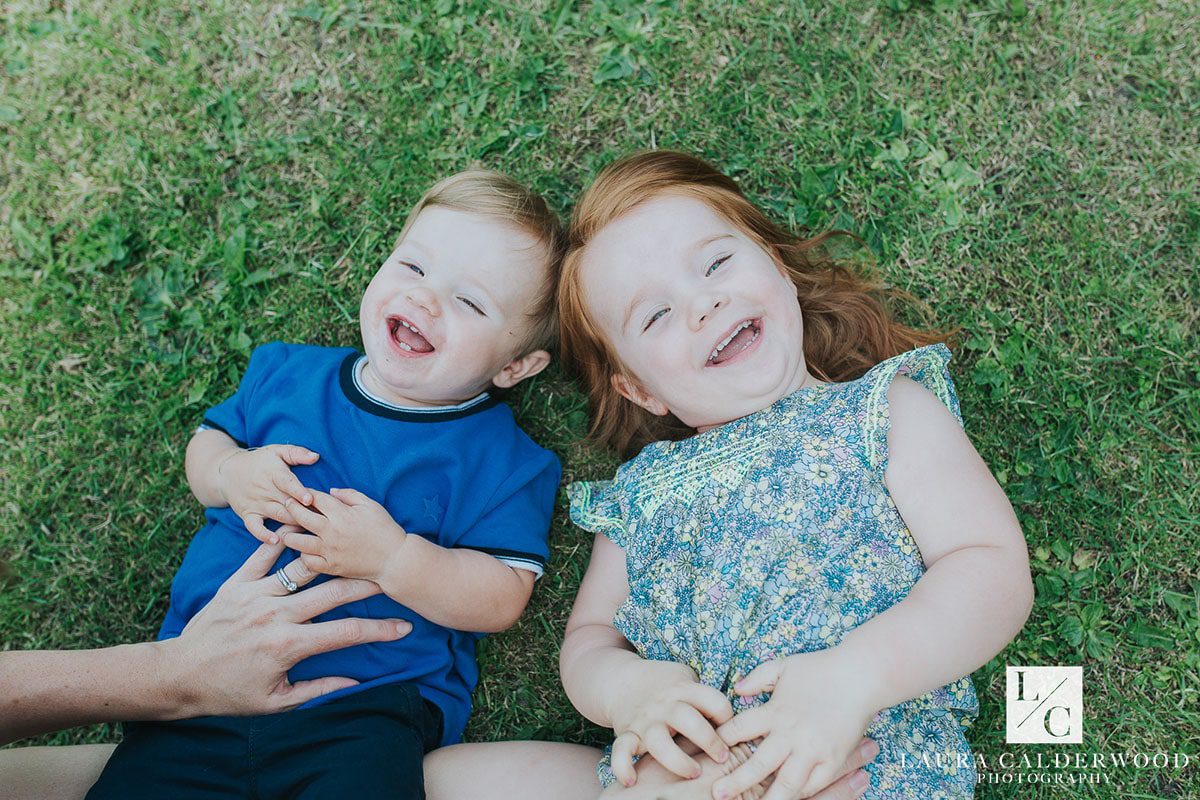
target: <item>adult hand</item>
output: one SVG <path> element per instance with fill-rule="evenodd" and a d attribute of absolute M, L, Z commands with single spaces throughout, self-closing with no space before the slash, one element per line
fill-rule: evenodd
<path fill-rule="evenodd" d="M 42 651 L 0 650 L 0 744 L 41 733 L 98 721 L 175 719 L 199 715 L 265 714 L 288 709 L 328 692 L 356 684 L 351 678 L 331 677 L 290 685 L 286 670 L 308 656 L 356 644 L 398 639 L 412 628 L 403 620 L 345 619 L 310 624 L 306 621 L 335 607 L 379 592 L 372 582 L 338 579 L 290 595 L 270 570 L 283 549 L 282 545 L 263 545 L 231 577 L 177 638 L 90 650 Z M 308 584 L 314 573 L 293 561 L 286 573 L 298 584 Z"/>
<path fill-rule="evenodd" d="M 347 677 L 329 677 L 289 684 L 287 670 L 309 656 L 358 644 L 399 639 L 411 630 L 411 624 L 403 620 L 351 618 L 309 624 L 311 618 L 346 603 L 379 593 L 378 585 L 364 580 L 335 579 L 290 595 L 270 570 L 283 549 L 283 544 L 263 545 L 224 583 L 209 603 L 189 622 L 178 638 L 160 642 L 166 674 L 186 692 L 182 713 L 173 716 L 266 714 L 290 709 L 316 697 L 358 683 Z M 298 560 L 288 563 L 285 574 L 302 587 L 316 576 Z"/>

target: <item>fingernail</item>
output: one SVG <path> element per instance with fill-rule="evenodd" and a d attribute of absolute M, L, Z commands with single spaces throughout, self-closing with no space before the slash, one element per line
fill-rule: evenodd
<path fill-rule="evenodd" d="M 855 791 L 860 794 L 869 786 L 869 776 L 865 771 L 859 770 L 851 779 L 849 783 L 850 787 Z"/>
<path fill-rule="evenodd" d="M 718 791 L 716 796 L 717 800 L 729 800 L 731 795 L 727 790 L 723 789 Z"/>
<path fill-rule="evenodd" d="M 273 535 L 269 537 L 269 542 L 272 544 L 277 544 L 279 541 L 279 537 L 274 535 Z"/>
<path fill-rule="evenodd" d="M 730 754 L 729 750 L 724 750 L 719 753 L 717 760 L 718 763 L 724 763 L 729 758 Z"/>
<path fill-rule="evenodd" d="M 396 624 L 397 632 L 401 635 L 405 635 L 411 631 L 411 624 L 402 622 Z"/>
<path fill-rule="evenodd" d="M 860 749 L 861 756 L 868 761 L 873 759 L 879 754 L 879 746 L 874 740 L 870 740 L 862 745 Z"/>

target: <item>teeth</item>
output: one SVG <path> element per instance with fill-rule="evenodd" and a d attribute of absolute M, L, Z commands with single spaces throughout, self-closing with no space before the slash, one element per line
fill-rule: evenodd
<path fill-rule="evenodd" d="M 419 328 L 403 320 L 393 318 L 391 322 L 392 326 L 392 333 L 393 339 L 398 346 L 402 349 L 409 352 L 413 352 L 413 347 L 395 336 L 395 332 L 401 325 L 415 333 L 420 334 Z"/>
<path fill-rule="evenodd" d="M 750 326 L 751 322 L 748 320 L 742 323 L 736 328 L 721 342 L 717 346 L 710 355 L 709 361 L 715 360 L 719 353 L 744 329 Z"/>

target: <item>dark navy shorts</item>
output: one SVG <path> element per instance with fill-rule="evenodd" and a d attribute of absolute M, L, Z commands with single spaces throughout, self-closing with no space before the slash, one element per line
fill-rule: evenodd
<path fill-rule="evenodd" d="M 403 800 L 425 800 L 422 757 L 440 742 L 441 711 L 422 697 L 411 683 L 371 688 L 313 707 L 256 717 L 211 717 L 165 722 L 125 723 L 124 737 L 86 797 L 90 800 L 102 800 L 242 798 L 252 800 L 339 798 Z"/>

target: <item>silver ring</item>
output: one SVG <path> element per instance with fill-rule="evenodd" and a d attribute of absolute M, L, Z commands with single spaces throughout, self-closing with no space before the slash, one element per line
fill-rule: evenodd
<path fill-rule="evenodd" d="M 285 573 L 286 565 L 284 565 L 275 572 L 276 577 L 284 588 L 290 593 L 294 593 L 299 590 L 300 586 Z"/>

